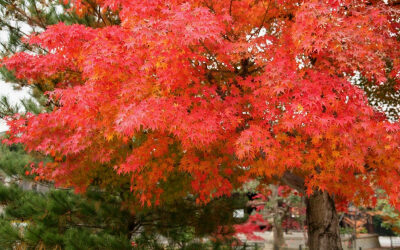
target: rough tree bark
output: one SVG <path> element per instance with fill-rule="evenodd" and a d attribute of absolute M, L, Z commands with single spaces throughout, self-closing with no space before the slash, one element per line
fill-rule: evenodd
<path fill-rule="evenodd" d="M 306 198 L 306 212 L 308 231 L 308 244 L 310 250 L 342 250 L 339 229 L 339 222 L 337 214 L 333 197 L 328 194 L 327 192 L 315 191 L 312 195 Z"/>
<path fill-rule="evenodd" d="M 297 175 L 290 172 L 286 172 L 281 179 L 285 184 L 295 189 L 304 194 L 306 198 L 306 213 L 308 233 L 308 246 L 310 250 L 342 250 L 339 228 L 339 221 L 335 206 L 334 198 L 326 192 L 316 191 L 308 198 L 305 194 L 304 179 Z"/>

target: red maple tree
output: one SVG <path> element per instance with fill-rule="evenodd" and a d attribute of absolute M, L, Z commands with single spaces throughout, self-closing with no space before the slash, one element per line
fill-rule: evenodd
<path fill-rule="evenodd" d="M 24 143 L 28 150 L 41 152 L 54 157 L 54 162 L 34 167 L 32 171 L 40 178 L 54 181 L 57 185 L 72 186 L 83 192 L 104 166 L 131 178 L 131 189 L 144 205 L 162 202 L 163 189 L 161 184 L 174 172 L 182 172 L 192 177 L 186 193 L 197 195 L 199 202 L 206 202 L 212 198 L 230 194 L 232 189 L 253 178 L 265 180 L 278 179 L 307 195 L 310 249 L 341 249 L 334 201 L 339 205 L 349 202 L 371 203 L 375 187 L 385 188 L 395 206 L 399 204 L 400 178 L 399 127 L 369 105 L 364 92 L 349 81 L 357 73 L 378 84 L 385 84 L 386 79 L 398 80 L 400 54 L 399 31 L 400 10 L 397 1 L 335 0 L 318 1 L 314 0 L 189 0 L 96 0 L 101 10 L 117 13 L 121 24 L 95 28 L 60 23 L 27 38 L 26 43 L 46 49 L 47 53 L 18 53 L 3 60 L 3 64 L 20 78 L 32 83 L 49 79 L 57 83 L 55 90 L 47 93 L 55 109 L 49 113 L 10 118 L 9 143 Z M 76 0 L 73 4 L 74 10 L 83 15 L 88 8 L 87 2 Z"/>

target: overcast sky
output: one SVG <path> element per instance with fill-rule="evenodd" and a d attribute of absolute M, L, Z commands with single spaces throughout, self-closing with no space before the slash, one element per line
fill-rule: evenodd
<path fill-rule="evenodd" d="M 18 103 L 21 99 L 29 97 L 29 94 L 28 89 L 16 90 L 14 90 L 12 85 L 10 83 L 6 83 L 0 80 L 0 96 L 7 96 L 12 104 Z M 8 129 L 6 125 L 4 120 L 0 119 L 0 132 L 2 132 Z"/>

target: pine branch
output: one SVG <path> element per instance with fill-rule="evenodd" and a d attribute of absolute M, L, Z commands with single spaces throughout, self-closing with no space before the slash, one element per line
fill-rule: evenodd
<path fill-rule="evenodd" d="M 44 29 L 47 29 L 47 25 L 46 25 L 36 18 L 33 17 L 27 14 L 24 10 L 20 8 L 15 4 L 10 4 L 15 11 L 16 11 L 24 17 L 25 17 L 28 23 L 32 23 L 35 24 L 40 27 Z"/>
<path fill-rule="evenodd" d="M 10 104 L 10 103 L 7 97 L 5 96 L 1 96 L 0 101 L 0 118 L 4 119 L 3 118 L 5 117 L 14 115 L 18 113 L 19 111 L 20 110 L 18 105 L 14 105 Z"/>

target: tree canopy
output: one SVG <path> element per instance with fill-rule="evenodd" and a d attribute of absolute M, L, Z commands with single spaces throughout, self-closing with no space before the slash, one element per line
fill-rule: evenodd
<path fill-rule="evenodd" d="M 91 27 L 80 24 L 68 25 L 62 22 L 49 26 L 42 32 L 28 36 L 25 41 L 33 50 L 29 52 L 19 52 L 3 59 L 3 63 L 17 78 L 33 84 L 52 82 L 55 87 L 46 93 L 53 111 L 9 117 L 9 143 L 23 143 L 29 151 L 38 151 L 53 157 L 56 161 L 33 166 L 32 171 L 38 178 L 55 181 L 56 185 L 71 186 L 81 192 L 94 182 L 107 186 L 119 184 L 105 173 L 115 171 L 122 178 L 129 178 L 132 194 L 144 205 L 156 204 L 175 196 L 195 195 L 198 202 L 208 202 L 211 198 L 230 194 L 234 188 L 255 177 L 264 181 L 281 180 L 309 195 L 318 190 L 334 194 L 339 205 L 349 202 L 370 203 L 375 187 L 383 188 L 390 195 L 392 204 L 399 205 L 400 182 L 399 127 L 397 122 L 389 122 L 385 115 L 369 104 L 365 92 L 350 80 L 357 74 L 380 87 L 390 82 L 397 89 L 400 57 L 399 28 L 399 6 L 396 1 L 334 0 L 324 1 L 236 0 L 224 1 L 202 0 L 181 1 L 141 0 L 98 0 L 98 17 L 104 25 Z M 92 10 L 90 1 L 73 0 L 71 10 L 81 16 Z M 179 188 L 170 189 L 171 178 Z"/>

